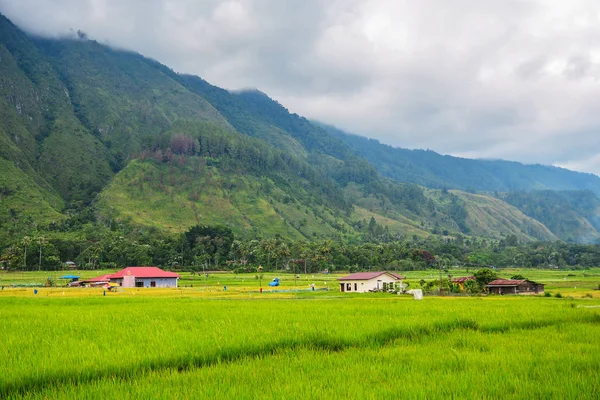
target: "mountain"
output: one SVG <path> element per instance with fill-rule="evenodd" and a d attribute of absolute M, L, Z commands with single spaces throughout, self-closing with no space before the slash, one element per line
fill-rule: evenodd
<path fill-rule="evenodd" d="M 68 90 L 52 66 L 34 43 L 8 20 L 0 15 L 0 153 L 3 160 L 2 189 L 4 193 L 0 215 L 9 214 L 15 218 L 26 220 L 32 217 L 37 224 L 60 219 L 58 211 L 62 210 L 65 202 L 83 201 L 98 193 L 114 174 L 110 166 L 110 157 L 102 143 L 83 126 L 75 115 Z"/>
<path fill-rule="evenodd" d="M 358 154 L 366 159 L 383 175 L 402 182 L 409 182 L 429 187 L 484 192 L 503 192 L 525 190 L 589 190 L 600 196 L 600 177 L 593 174 L 576 172 L 557 167 L 541 165 L 526 165 L 516 162 L 497 160 L 475 160 L 443 155 L 430 150 L 412 150 L 394 147 L 383 144 L 376 140 L 348 133 L 331 126 L 320 124 L 328 132 L 348 145 Z"/>
<path fill-rule="evenodd" d="M 162 64 L 133 52 L 113 49 L 86 38 L 54 39 L 29 37 L 4 17 L 0 17 L 0 227 L 12 238 L 34 230 L 73 229 L 87 223 L 146 227 L 167 232 L 181 232 L 196 224 L 221 224 L 229 226 L 238 237 L 250 238 L 283 236 L 293 239 L 335 238 L 340 240 L 383 239 L 409 237 L 472 235 L 499 239 L 512 234 L 524 240 L 557 240 L 557 236 L 534 215 L 524 214 L 520 202 L 510 205 L 502 198 L 453 190 L 452 177 L 433 168 L 428 172 L 430 181 L 414 182 L 380 170 L 382 164 L 361 153 L 348 138 L 293 113 L 258 90 L 228 92 L 194 76 L 178 74 Z M 561 181 L 563 170 L 548 171 L 549 180 Z M 566 171 L 584 182 L 588 176 Z M 525 185 L 526 179 L 503 179 Z M 482 177 L 492 174 L 491 169 L 482 172 Z"/>
<path fill-rule="evenodd" d="M 541 222 L 560 238 L 568 242 L 591 243 L 597 243 L 600 239 L 600 199 L 589 191 L 544 191 L 522 191 L 498 194 L 498 198 L 516 207 L 525 214 Z"/>
<path fill-rule="evenodd" d="M 597 196 L 600 191 L 600 178 L 593 174 L 575 172 L 561 168 L 539 165 L 524 165 L 520 163 L 500 160 L 474 160 L 442 155 L 430 150 L 413 150 L 398 148 L 383 144 L 376 140 L 347 133 L 328 125 L 317 123 L 325 130 L 346 143 L 358 154 L 366 158 L 383 175 L 399 181 L 410 182 L 434 188 L 455 188 L 483 194 L 493 192 L 495 197 L 516 207 L 526 215 L 545 225 L 555 237 L 569 242 L 594 243 L 600 240 L 600 200 Z M 473 232 L 485 236 L 491 236 L 498 226 L 493 223 L 490 231 L 477 229 Z M 475 196 L 470 196 L 470 201 L 474 200 Z M 472 222 L 476 227 L 481 225 Z"/>

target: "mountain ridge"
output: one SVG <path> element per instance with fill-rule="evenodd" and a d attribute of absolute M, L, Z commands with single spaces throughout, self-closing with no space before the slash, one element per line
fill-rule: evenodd
<path fill-rule="evenodd" d="M 228 91 L 210 84 L 199 77 L 177 73 L 156 61 L 130 51 L 113 49 L 91 40 L 30 38 L 3 16 L 0 25 L 0 86 L 0 143 L 6 143 L 0 151 L 0 165 L 7 179 L 0 180 L 0 224 L 13 236 L 44 224 L 55 226 L 79 213 L 94 213 L 96 222 L 108 224 L 134 224 L 178 233 L 197 223 L 228 225 L 239 237 L 288 237 L 301 240 L 332 238 L 351 241 L 372 237 L 474 235 L 498 240 L 512 234 L 526 241 L 538 240 L 553 241 L 560 238 L 535 218 L 497 196 L 473 195 L 443 183 L 446 176 L 421 169 L 422 176 L 430 177 L 432 189 L 391 176 L 342 137 L 292 112 L 260 90 Z"/>
<path fill-rule="evenodd" d="M 343 131 L 327 124 L 316 122 L 330 133 L 343 141 L 368 160 L 384 175 L 402 181 L 440 188 L 482 191 L 486 192 L 520 190 L 590 190 L 596 194 L 600 195 L 600 177 L 591 173 L 573 171 L 564 168 L 539 164 L 525 164 L 520 162 L 507 160 L 482 160 L 443 155 L 432 150 L 409 149 L 383 144 L 379 140 Z"/>

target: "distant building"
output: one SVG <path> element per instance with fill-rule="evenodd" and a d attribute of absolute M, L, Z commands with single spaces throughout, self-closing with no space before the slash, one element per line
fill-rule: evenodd
<path fill-rule="evenodd" d="M 464 286 L 465 282 L 470 281 L 474 281 L 477 279 L 473 276 L 469 276 L 465 277 L 460 277 L 451 279 L 451 283 L 457 284 L 460 288 L 462 290 L 464 290 Z"/>
<path fill-rule="evenodd" d="M 84 281 L 91 283 L 111 282 L 116 283 L 123 287 L 154 288 L 152 287 L 163 288 L 176 288 L 180 275 L 172 272 L 165 271 L 156 267 L 128 267 L 116 273 L 104 275 Z"/>
<path fill-rule="evenodd" d="M 490 293 L 499 294 L 544 294 L 544 284 L 537 283 L 526 279 L 519 280 L 507 279 L 497 279 L 486 285 Z"/>
<path fill-rule="evenodd" d="M 101 286 L 109 283 L 110 281 L 110 276 L 113 274 L 106 274 L 97 277 L 81 280 L 82 283 L 91 286 Z"/>
<path fill-rule="evenodd" d="M 67 261 L 63 264 L 69 269 L 73 269 L 71 270 L 77 269 L 77 266 L 75 262 L 71 261 Z"/>
<path fill-rule="evenodd" d="M 383 290 L 385 282 L 386 285 L 400 283 L 405 277 L 389 272 L 382 271 L 380 272 L 361 272 L 348 275 L 337 279 L 340 281 L 340 292 L 365 292 Z"/>

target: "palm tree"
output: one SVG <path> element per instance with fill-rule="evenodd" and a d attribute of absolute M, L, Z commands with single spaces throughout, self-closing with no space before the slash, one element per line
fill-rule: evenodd
<path fill-rule="evenodd" d="M 31 238 L 29 236 L 25 236 L 23 239 L 24 253 L 24 262 L 23 269 L 25 270 L 27 266 L 27 251 L 28 247 L 31 242 Z"/>
<path fill-rule="evenodd" d="M 45 237 L 41 236 L 38 238 L 39 250 L 39 271 L 41 271 L 42 257 L 42 248 L 46 241 Z"/>
<path fill-rule="evenodd" d="M 266 239 L 268 240 L 263 241 L 262 246 L 264 253 L 266 253 L 267 257 L 267 268 L 271 267 L 270 266 L 270 262 L 271 256 L 275 251 L 277 247 L 277 243 L 275 240 L 271 239 Z"/>

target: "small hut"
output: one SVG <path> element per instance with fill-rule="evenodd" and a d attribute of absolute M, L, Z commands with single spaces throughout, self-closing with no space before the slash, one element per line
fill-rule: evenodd
<path fill-rule="evenodd" d="M 486 285 L 490 293 L 503 295 L 506 294 L 544 294 L 544 284 L 537 283 L 526 279 L 497 279 Z"/>

